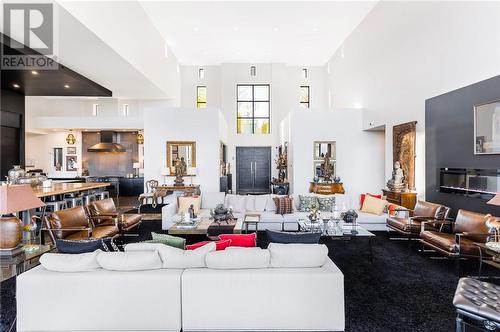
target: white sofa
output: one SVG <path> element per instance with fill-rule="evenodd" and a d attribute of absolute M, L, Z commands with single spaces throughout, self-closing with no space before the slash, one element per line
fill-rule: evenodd
<path fill-rule="evenodd" d="M 327 256 L 328 250 L 325 245 L 290 245 L 272 244 L 269 249 L 251 248 L 233 248 L 215 252 L 215 245 L 209 250 L 203 248 L 205 267 L 176 269 L 166 268 L 166 262 L 178 255 L 197 255 L 201 254 L 169 248 L 159 248 L 165 245 L 135 244 L 129 251 L 126 245 L 123 259 L 114 261 L 113 253 L 100 252 L 97 261 L 107 262 L 108 266 L 98 265 L 85 272 L 70 272 L 48 271 L 52 267 L 46 265 L 37 267 L 22 274 L 17 279 L 17 330 L 21 332 L 36 331 L 170 331 L 284 331 L 343 331 L 345 322 L 343 274 Z M 108 270 L 110 264 L 114 269 L 121 264 L 138 266 L 137 260 L 127 254 L 143 254 L 147 252 L 160 256 L 163 262 L 149 270 L 127 271 Z M 193 265 L 193 260 L 186 256 L 184 262 Z M 67 267 L 65 257 L 61 257 L 63 267 Z"/>
<path fill-rule="evenodd" d="M 226 195 L 221 192 L 204 192 L 201 196 L 201 206 L 200 215 L 207 218 L 211 209 L 215 208 L 217 204 L 222 203 L 226 206 L 232 206 L 234 211 L 233 214 L 236 218 L 243 218 L 246 213 L 259 214 L 261 219 L 257 230 L 277 230 L 298 231 L 298 219 L 307 217 L 308 213 L 298 211 L 300 202 L 297 194 L 291 195 L 294 199 L 294 213 L 282 215 L 277 214 L 273 198 L 277 195 L 242 196 L 244 195 Z M 358 224 L 368 230 L 373 231 L 387 231 L 386 224 L 387 214 L 379 215 L 365 213 L 355 209 L 358 214 Z M 172 224 L 179 221 L 180 217 L 177 213 L 178 208 L 177 201 L 177 196 L 172 195 L 166 200 L 167 205 L 162 208 L 162 230 L 168 230 Z M 351 206 L 348 195 L 335 195 L 336 202 L 339 207 L 345 206 L 347 207 Z M 332 212 L 322 212 L 324 216 L 330 216 Z M 250 225 L 249 230 L 255 231 L 255 226 Z M 260 202 L 248 202 L 258 200 Z"/>

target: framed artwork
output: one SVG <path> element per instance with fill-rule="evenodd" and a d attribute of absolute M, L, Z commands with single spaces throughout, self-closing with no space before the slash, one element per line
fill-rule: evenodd
<path fill-rule="evenodd" d="M 70 155 L 76 155 L 76 147 L 67 147 L 67 154 Z"/>
<path fill-rule="evenodd" d="M 63 158 L 63 148 L 53 148 L 53 165 L 55 169 L 55 171 L 60 171 L 62 170 Z"/>
<path fill-rule="evenodd" d="M 326 154 L 329 154 L 332 160 L 336 160 L 336 142 L 334 141 L 314 141 L 313 154 L 313 159 L 316 160 L 323 160 Z"/>
<path fill-rule="evenodd" d="M 77 156 L 66 156 L 66 171 L 77 171 Z"/>
<path fill-rule="evenodd" d="M 474 106 L 474 154 L 478 155 L 485 154 L 500 154 L 500 100 Z"/>

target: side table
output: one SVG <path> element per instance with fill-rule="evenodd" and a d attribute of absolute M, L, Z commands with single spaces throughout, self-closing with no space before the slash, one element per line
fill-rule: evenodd
<path fill-rule="evenodd" d="M 251 225 L 255 226 L 255 230 L 257 233 L 258 225 L 259 221 L 260 223 L 260 214 L 246 214 L 243 221 L 245 232 L 247 235 L 249 232 L 249 225 Z"/>
<path fill-rule="evenodd" d="M 0 256 L 0 263 L 1 271 L 0 282 L 16 276 L 38 265 L 39 265 L 39 258 L 45 253 L 55 250 L 55 245 L 40 245 L 38 250 L 30 252 L 26 252 L 22 251 L 16 254 L 10 255 Z"/>
<path fill-rule="evenodd" d="M 479 278 L 481 278 L 482 268 L 483 261 L 485 261 L 485 257 L 489 257 L 487 262 L 491 262 L 491 265 L 493 265 L 498 268 L 500 267 L 500 252 L 492 249 L 493 248 L 487 247 L 485 243 L 475 243 L 479 250 L 479 269 L 478 274 Z"/>

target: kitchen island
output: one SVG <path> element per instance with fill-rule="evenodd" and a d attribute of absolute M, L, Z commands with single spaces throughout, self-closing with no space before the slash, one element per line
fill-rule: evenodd
<path fill-rule="evenodd" d="M 95 189 L 104 188 L 110 185 L 110 183 L 102 182 L 100 183 L 53 183 L 51 187 L 43 188 L 45 187 L 37 187 L 33 188 L 34 191 L 37 197 L 41 198 L 50 196 L 59 195 L 84 191 Z"/>

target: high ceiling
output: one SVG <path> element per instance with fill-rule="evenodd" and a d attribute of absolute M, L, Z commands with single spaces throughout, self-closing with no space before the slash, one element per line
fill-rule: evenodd
<path fill-rule="evenodd" d="M 217 2 L 207 1 L 196 2 L 191 1 L 141 1 L 142 6 L 164 38 L 170 50 L 174 52 L 181 63 L 187 65 L 208 65 L 224 63 L 266 63 L 275 62 L 293 65 L 324 65 L 343 42 L 375 5 L 377 1 L 224 1 Z"/>

